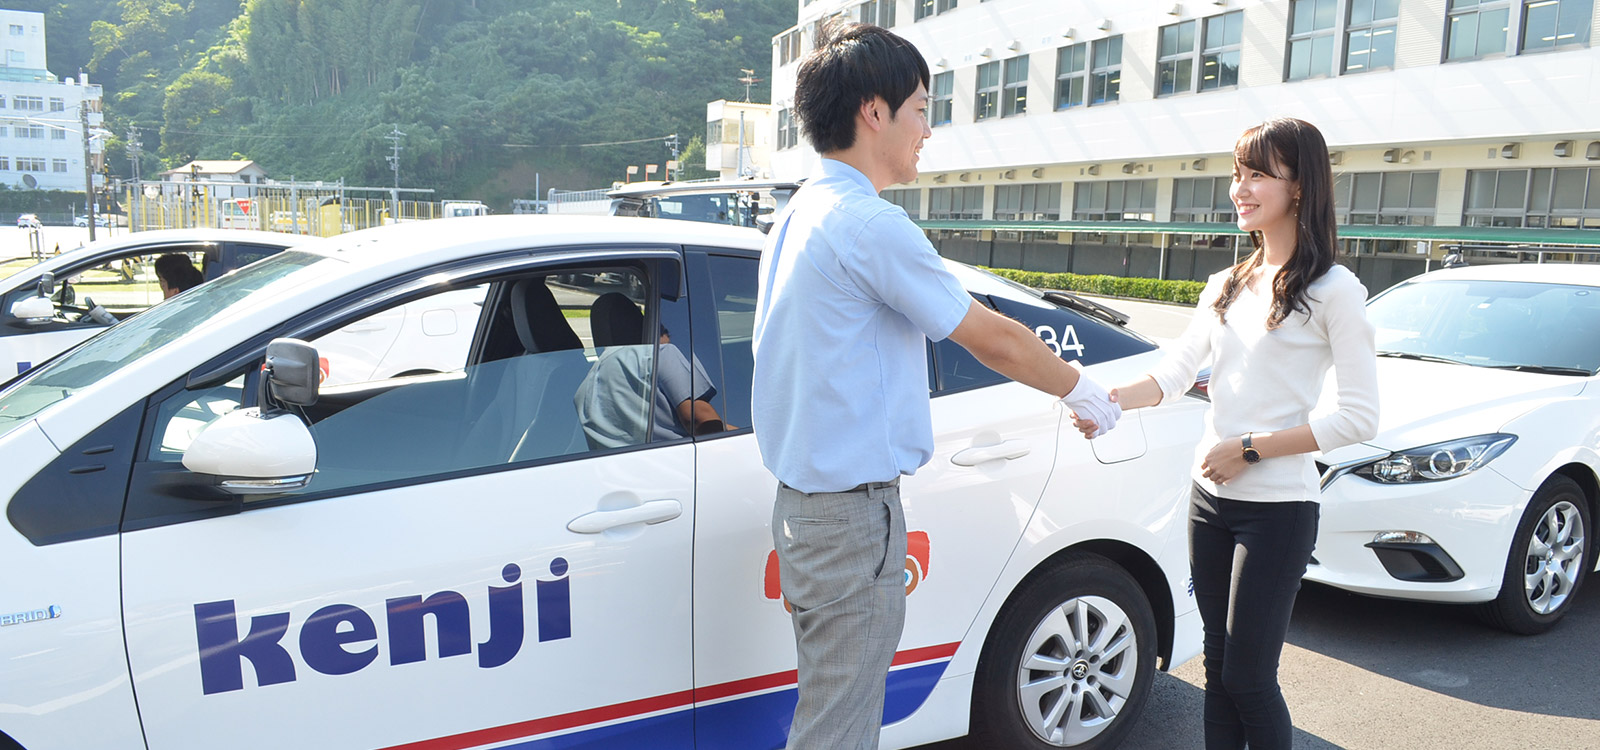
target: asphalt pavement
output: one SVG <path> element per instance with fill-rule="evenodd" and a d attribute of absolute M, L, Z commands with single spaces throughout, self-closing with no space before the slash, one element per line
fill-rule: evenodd
<path fill-rule="evenodd" d="M 1523 638 L 1482 626 L 1468 607 L 1369 598 L 1313 583 L 1305 584 L 1298 598 L 1280 668 L 1280 679 L 1295 725 L 1296 750 L 1600 750 L 1600 584 L 1588 580 L 1565 620 L 1549 633 Z M 1204 678 L 1200 658 L 1158 675 L 1145 710 L 1120 750 L 1200 750 L 1204 748 L 1202 715 Z M 1194 313 L 1193 307 L 1099 298 L 1101 302 L 1130 316 L 1130 327 L 1154 339 L 1179 337 Z M 953 750 L 971 745 L 957 741 L 924 746 L 921 750 Z"/>

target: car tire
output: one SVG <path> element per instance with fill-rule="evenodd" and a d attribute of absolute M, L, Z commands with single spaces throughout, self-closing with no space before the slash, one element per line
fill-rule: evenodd
<path fill-rule="evenodd" d="M 1498 597 L 1477 606 L 1478 617 L 1492 627 L 1523 635 L 1539 634 L 1549 630 L 1564 617 L 1586 576 L 1591 556 L 1588 531 L 1593 529 L 1589 500 L 1576 482 L 1562 475 L 1553 475 L 1534 493 L 1514 533 Z"/>
<path fill-rule="evenodd" d="M 1140 586 L 1125 570 L 1100 555 L 1077 553 L 1062 559 L 1028 581 L 1009 602 L 991 630 L 975 676 L 971 736 L 977 748 L 1115 748 L 1136 722 L 1148 697 L 1154 677 L 1157 630 L 1151 606 Z"/>

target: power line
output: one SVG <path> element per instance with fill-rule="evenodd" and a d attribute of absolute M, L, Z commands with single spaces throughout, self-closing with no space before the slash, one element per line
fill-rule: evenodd
<path fill-rule="evenodd" d="M 498 144 L 504 147 L 511 148 L 578 148 L 636 144 L 663 141 L 666 136 L 655 137 L 632 140 L 595 143 L 571 144 Z"/>

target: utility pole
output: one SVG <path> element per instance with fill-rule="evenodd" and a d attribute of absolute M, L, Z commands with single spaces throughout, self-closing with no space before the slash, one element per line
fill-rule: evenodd
<path fill-rule="evenodd" d="M 126 151 L 131 161 L 131 171 L 133 183 L 132 197 L 133 203 L 133 215 L 130 215 L 130 232 L 134 226 L 133 217 L 144 217 L 143 206 L 143 188 L 140 177 L 142 149 L 142 142 L 139 136 L 139 129 L 134 126 L 130 126 L 126 141 Z"/>
<path fill-rule="evenodd" d="M 384 137 L 392 142 L 392 154 L 386 157 L 394 176 L 394 186 L 391 195 L 391 223 L 399 223 L 399 193 L 400 151 L 404 149 L 400 144 L 406 134 L 398 130 L 398 125 L 394 124 L 391 134 Z"/>
<path fill-rule="evenodd" d="M 87 212 L 87 224 L 90 243 L 96 240 L 95 213 L 94 207 L 95 199 L 93 181 L 93 173 L 91 160 L 90 133 L 88 113 L 88 100 L 81 97 L 79 103 L 80 125 L 80 131 L 82 135 L 82 142 Z"/>
<path fill-rule="evenodd" d="M 680 148 L 678 134 L 675 133 L 665 137 L 664 142 L 673 157 L 673 163 L 676 164 Z M 669 181 L 673 179 L 673 176 L 669 170 L 667 177 Z M 677 168 L 681 171 L 681 165 Z"/>

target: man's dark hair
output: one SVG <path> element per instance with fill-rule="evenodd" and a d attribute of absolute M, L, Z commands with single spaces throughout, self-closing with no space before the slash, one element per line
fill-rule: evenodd
<path fill-rule="evenodd" d="M 182 253 L 167 253 L 157 258 L 154 267 L 157 276 L 166 283 L 167 288 L 179 291 L 185 291 L 204 282 L 204 277 L 201 271 L 195 267 L 189 257 Z"/>
<path fill-rule="evenodd" d="M 851 148 L 855 140 L 855 117 L 861 103 L 881 96 L 889 108 L 892 120 L 900 107 L 916 90 L 919 83 L 926 88 L 930 79 L 929 68 L 921 53 L 908 41 L 879 26 L 832 20 L 822 27 L 812 52 L 805 57 L 797 72 L 795 114 L 806 137 L 820 154 Z"/>

